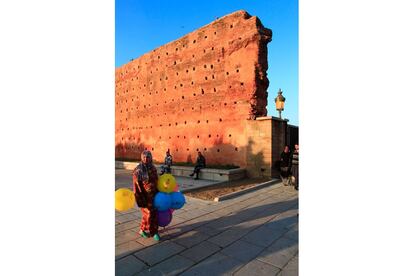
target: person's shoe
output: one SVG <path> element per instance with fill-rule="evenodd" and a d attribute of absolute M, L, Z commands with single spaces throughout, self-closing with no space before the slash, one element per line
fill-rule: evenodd
<path fill-rule="evenodd" d="M 190 177 L 194 176 L 194 173 L 192 173 L 189 175 Z"/>
<path fill-rule="evenodd" d="M 160 238 L 159 234 L 155 234 L 153 237 L 153 238 L 155 241 L 159 241 L 160 239 Z"/>
<path fill-rule="evenodd" d="M 144 231 L 140 230 L 139 232 L 140 236 L 144 238 L 148 238 L 148 234 Z"/>

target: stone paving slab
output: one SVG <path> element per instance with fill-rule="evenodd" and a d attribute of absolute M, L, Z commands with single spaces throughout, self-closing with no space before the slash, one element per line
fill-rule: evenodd
<path fill-rule="evenodd" d="M 280 276 L 295 276 L 299 275 L 298 272 L 298 256 L 293 257 L 288 263 L 279 274 L 276 275 Z"/>
<path fill-rule="evenodd" d="M 297 242 L 286 238 L 282 237 L 270 246 L 263 251 L 261 253 L 257 258 L 259 260 L 266 263 L 271 264 L 277 267 L 282 268 L 298 253 L 298 246 Z"/>
<path fill-rule="evenodd" d="M 266 263 L 264 263 L 258 260 L 253 260 L 239 270 L 235 273 L 232 275 L 239 276 L 257 276 L 270 275 L 274 275 L 278 274 L 281 270 L 281 269 Z"/>
<path fill-rule="evenodd" d="M 212 255 L 220 250 L 220 247 L 214 244 L 207 241 L 205 241 L 180 253 L 183 256 L 194 261 L 195 262 L 199 262 L 204 259 Z"/>
<path fill-rule="evenodd" d="M 116 255 L 116 259 L 119 259 L 124 257 L 141 249 L 145 248 L 145 246 L 141 244 L 134 240 L 135 241 L 130 241 L 116 246 L 115 251 Z"/>
<path fill-rule="evenodd" d="M 180 255 L 174 255 L 174 256 L 150 268 L 146 269 L 142 271 L 138 274 L 136 275 L 157 275 L 164 276 L 177 275 L 193 265 L 195 262 L 191 260 Z"/>
<path fill-rule="evenodd" d="M 174 238 L 174 242 L 187 248 L 190 248 L 208 239 L 210 236 L 207 235 L 193 230 L 181 235 L 175 239 Z"/>
<path fill-rule="evenodd" d="M 129 276 L 133 275 L 137 273 L 143 269 L 146 269 L 147 267 L 143 262 L 139 260 L 135 257 L 131 255 L 130 255 L 116 262 L 115 267 L 115 275 L 118 276 Z"/>
<path fill-rule="evenodd" d="M 246 263 L 254 259 L 265 248 L 257 246 L 246 242 L 239 240 L 228 246 L 219 252 L 228 256 L 239 260 L 245 263 Z"/>
<path fill-rule="evenodd" d="M 134 256 L 135 256 L 149 265 L 152 266 L 186 249 L 182 246 L 175 243 L 171 241 L 166 241 L 161 243 L 160 243 L 150 247 L 148 247 L 135 253 Z"/>
<path fill-rule="evenodd" d="M 237 260 L 220 253 L 216 253 L 192 267 L 180 275 L 185 276 L 195 275 L 199 276 L 226 275 L 231 275 L 235 271 L 241 267 L 243 263 Z"/>

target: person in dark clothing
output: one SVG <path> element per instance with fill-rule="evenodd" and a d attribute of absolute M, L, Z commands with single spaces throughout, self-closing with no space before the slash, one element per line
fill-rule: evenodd
<path fill-rule="evenodd" d="M 294 181 L 294 186 L 297 191 L 299 187 L 299 145 L 297 144 L 295 144 L 295 149 L 292 154 L 291 157 L 290 166 L 291 164 L 291 173 L 295 180 Z"/>
<path fill-rule="evenodd" d="M 201 169 L 206 167 L 206 162 L 205 157 L 200 153 L 202 152 L 198 152 L 198 158 L 197 156 L 196 164 L 194 170 L 192 174 L 190 174 L 191 177 L 195 175 L 193 174 L 196 174 L 196 176 L 195 180 L 199 179 L 199 173 Z"/>
<path fill-rule="evenodd" d="M 160 175 L 163 175 L 165 173 L 171 174 L 171 168 L 173 160 L 172 159 L 172 155 L 170 153 L 169 148 L 166 153 L 165 162 L 164 160 L 164 165 L 161 165 L 161 171 Z"/>
<path fill-rule="evenodd" d="M 285 146 L 284 150 L 281 154 L 280 159 L 280 174 L 282 181 L 285 186 L 289 185 L 290 167 L 290 159 L 291 153 L 289 147 L 290 146 Z"/>

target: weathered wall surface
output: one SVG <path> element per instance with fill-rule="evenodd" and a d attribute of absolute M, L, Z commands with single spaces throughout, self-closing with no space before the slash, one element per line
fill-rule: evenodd
<path fill-rule="evenodd" d="M 246 126 L 259 117 L 266 115 L 268 80 L 266 76 L 267 64 L 267 44 L 271 39 L 271 31 L 263 27 L 259 19 L 243 11 L 238 11 L 217 20 L 177 40 L 160 47 L 116 69 L 116 136 L 116 157 L 131 158 L 138 158 L 141 151 L 145 148 L 153 151 L 154 160 L 162 161 L 166 150 L 170 149 L 175 161 L 195 161 L 197 151 L 202 151 L 209 164 L 234 164 L 245 168 L 248 164 L 249 146 L 249 136 L 246 132 Z"/>

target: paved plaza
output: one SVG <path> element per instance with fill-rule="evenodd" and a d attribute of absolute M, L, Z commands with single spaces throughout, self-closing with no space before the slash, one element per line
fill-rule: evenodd
<path fill-rule="evenodd" d="M 126 212 L 116 212 L 115 230 L 116 234 L 116 276 L 133 275 L 284 275 L 298 275 L 298 192 L 291 187 L 287 187 L 280 184 L 275 184 L 262 189 L 220 202 L 213 202 L 187 197 L 185 206 L 181 209 L 174 212 L 171 224 L 164 228 L 160 228 L 161 242 L 156 242 L 151 238 L 146 239 L 137 235 L 141 214 L 136 207 Z M 128 179 L 127 172 L 117 171 L 117 188 L 121 187 L 123 174 Z M 130 181 L 125 180 L 125 187 L 130 187 Z"/>

